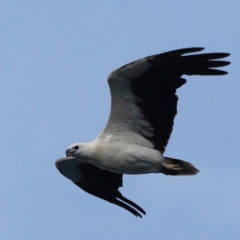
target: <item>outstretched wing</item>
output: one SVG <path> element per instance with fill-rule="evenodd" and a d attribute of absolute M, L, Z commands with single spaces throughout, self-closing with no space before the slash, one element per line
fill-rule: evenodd
<path fill-rule="evenodd" d="M 177 104 L 178 98 L 175 90 L 187 82 L 181 77 L 183 75 L 223 75 L 228 73 L 222 70 L 214 69 L 231 63 L 219 59 L 229 56 L 229 53 L 211 53 L 205 54 L 183 55 L 186 54 L 203 50 L 203 48 L 186 48 L 147 57 L 130 63 L 116 70 L 109 75 L 108 80 L 112 99 L 110 116 L 104 131 L 99 135 L 99 139 L 124 141 L 127 143 L 131 143 L 154 148 L 164 153 L 166 147 L 172 131 L 174 123 L 174 118 L 177 113 Z"/>
<path fill-rule="evenodd" d="M 123 196 L 118 189 L 122 186 L 122 178 L 123 174 L 120 174 L 100 169 L 97 167 L 88 163 L 82 162 L 78 159 L 71 157 L 66 158 L 62 158 L 56 161 L 56 166 L 61 173 L 66 177 L 73 181 L 75 184 L 88 193 L 105 200 L 109 202 L 119 206 L 127 210 L 133 214 L 138 217 L 142 217 L 140 213 L 146 214 L 144 210 L 136 204 Z"/>

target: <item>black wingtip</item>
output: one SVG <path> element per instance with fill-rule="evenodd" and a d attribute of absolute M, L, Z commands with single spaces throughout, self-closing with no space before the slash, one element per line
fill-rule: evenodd
<path fill-rule="evenodd" d="M 119 196 L 117 197 L 131 206 L 135 208 L 141 212 L 142 214 L 146 215 L 146 212 L 142 208 L 132 201 L 128 199 L 121 195 L 122 196 Z"/>
<path fill-rule="evenodd" d="M 231 55 L 230 53 L 219 53 L 222 54 L 222 58 L 227 57 Z"/>
<path fill-rule="evenodd" d="M 142 215 L 133 208 L 125 203 L 121 201 L 117 200 L 119 199 L 115 199 L 111 201 L 112 203 L 117 205 L 121 207 L 130 212 L 137 217 L 143 218 L 142 217 Z"/>

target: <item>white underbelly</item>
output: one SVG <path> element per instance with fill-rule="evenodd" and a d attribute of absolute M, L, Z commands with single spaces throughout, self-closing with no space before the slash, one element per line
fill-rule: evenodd
<path fill-rule="evenodd" d="M 114 148 L 109 145 L 104 149 L 102 145 L 101 149 L 104 153 L 97 156 L 92 163 L 100 168 L 114 172 L 128 174 L 137 174 L 152 173 L 156 173 L 160 171 L 161 165 L 163 158 L 160 152 L 154 149 L 144 147 L 137 145 L 126 145 L 119 148 Z"/>

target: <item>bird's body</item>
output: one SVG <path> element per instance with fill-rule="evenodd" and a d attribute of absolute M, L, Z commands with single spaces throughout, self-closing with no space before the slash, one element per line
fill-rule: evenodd
<path fill-rule="evenodd" d="M 90 143 L 86 143 L 81 145 L 81 149 L 75 157 L 76 157 L 80 160 L 90 163 L 102 169 L 118 173 L 133 174 L 156 173 L 160 172 L 161 163 L 164 159 L 159 151 L 152 148 L 150 148 L 136 144 L 127 144 L 123 142 L 119 141 L 116 142 L 100 140 L 97 139 L 96 141 Z"/>
<path fill-rule="evenodd" d="M 175 115 L 177 114 L 177 104 L 178 98 L 176 94 L 176 90 L 187 82 L 181 75 L 223 75 L 227 72 L 215 68 L 226 66 L 230 62 L 219 60 L 226 57 L 230 54 L 224 53 L 218 53 L 186 55 L 186 54 L 203 50 L 203 48 L 187 48 L 164 53 L 140 59 L 124 66 L 112 72 L 108 78 L 112 101 L 111 106 L 111 112 L 106 126 L 101 134 L 92 143 L 79 143 L 71 145 L 66 152 L 67 156 L 79 160 L 64 159 L 65 164 L 56 164 L 58 168 L 63 174 L 74 182 L 76 171 L 72 169 L 77 166 L 76 161 L 84 162 L 92 165 L 104 171 L 111 172 L 115 174 L 133 174 L 156 173 L 163 173 L 167 175 L 195 175 L 198 171 L 191 163 L 181 160 L 170 158 L 163 156 L 166 147 L 170 137 L 173 127 Z M 68 165 L 73 165 L 70 167 L 65 167 Z"/>

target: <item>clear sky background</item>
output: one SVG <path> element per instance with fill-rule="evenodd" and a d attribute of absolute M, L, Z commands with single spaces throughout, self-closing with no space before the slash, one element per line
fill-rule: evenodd
<path fill-rule="evenodd" d="M 159 1 L 119 0 L 114 1 L 106 0 L 99 1 L 25 0 L 1 0 L 0 5 L 0 134 L 1 169 L 0 180 L 0 240 L 66 240 L 93 239 L 118 240 L 137 239 L 141 240 L 178 239 L 190 240 L 227 239 L 235 240 L 240 239 L 240 159 L 239 155 L 240 143 L 240 81 L 239 77 L 240 51 L 240 1 L 204 0 Z M 218 77 L 186 77 L 189 82 L 178 91 L 179 99 L 178 114 L 175 120 L 174 130 L 165 155 L 190 161 L 201 171 L 196 177 L 172 177 L 159 174 L 153 174 L 134 176 L 125 176 L 122 193 L 145 209 L 147 214 L 143 219 L 137 218 L 120 208 L 87 194 L 59 174 L 54 164 L 56 159 L 64 157 L 66 149 L 71 143 L 94 140 L 104 127 L 109 114 L 110 104 L 110 95 L 106 79 L 109 73 L 118 67 L 136 59 L 150 55 L 185 47 L 206 47 L 205 52 L 229 52 L 232 64 L 224 68 L 230 74 Z"/>

